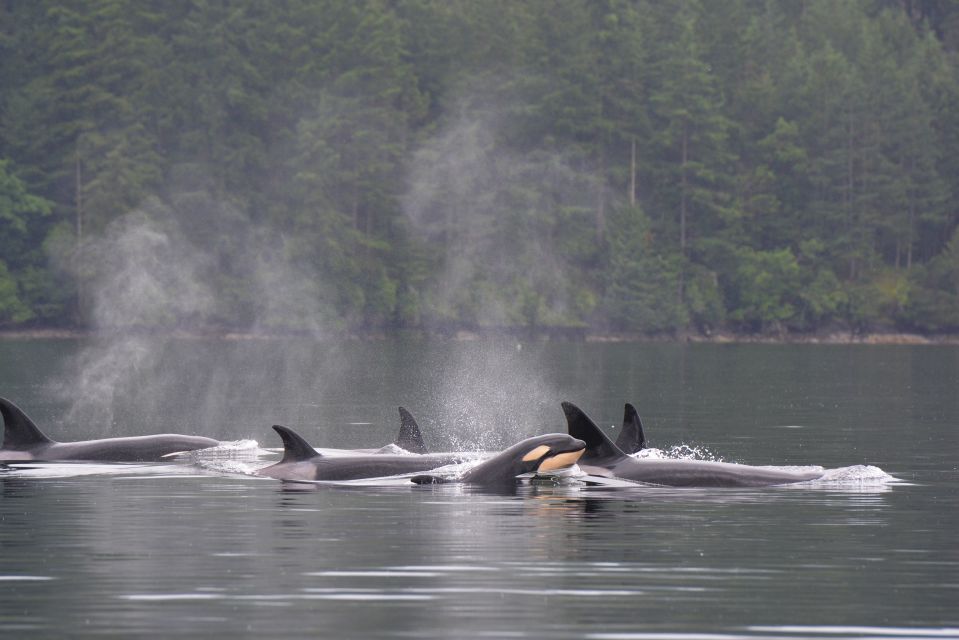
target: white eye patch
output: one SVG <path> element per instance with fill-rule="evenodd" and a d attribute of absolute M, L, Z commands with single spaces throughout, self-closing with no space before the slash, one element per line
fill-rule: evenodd
<path fill-rule="evenodd" d="M 536 460 L 540 458 L 544 455 L 550 451 L 550 447 L 545 445 L 541 445 L 529 451 L 522 459 L 525 462 Z"/>

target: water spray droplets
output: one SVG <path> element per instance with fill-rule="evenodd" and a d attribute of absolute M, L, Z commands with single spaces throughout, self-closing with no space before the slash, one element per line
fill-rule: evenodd
<path fill-rule="evenodd" d="M 723 459 L 713 453 L 707 448 L 703 446 L 697 446 L 686 444 L 671 445 L 668 449 L 646 448 L 632 455 L 638 459 L 663 459 L 696 460 L 721 462 Z"/>

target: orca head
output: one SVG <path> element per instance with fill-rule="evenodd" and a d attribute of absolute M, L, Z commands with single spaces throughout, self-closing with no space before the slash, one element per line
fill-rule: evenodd
<path fill-rule="evenodd" d="M 548 435 L 534 437 L 520 443 L 521 447 L 518 452 L 526 451 L 520 459 L 521 464 L 532 467 L 524 470 L 520 473 L 534 471 L 540 473 L 565 469 L 575 465 L 586 449 L 586 443 L 566 434 L 546 434 Z"/>
<path fill-rule="evenodd" d="M 586 448 L 586 443 L 567 434 L 556 433 L 537 436 L 519 442 L 475 467 L 464 475 L 463 481 L 472 484 L 503 484 L 514 483 L 516 476 L 532 472 L 543 473 L 569 468 L 579 460 Z"/>
<path fill-rule="evenodd" d="M 459 479 L 453 479 L 432 474 L 425 474 L 412 477 L 411 481 L 416 484 L 444 484 L 455 482 L 491 487 L 515 486 L 516 477 L 531 472 L 552 472 L 572 467 L 586 451 L 586 443 L 566 434 L 547 434 L 524 440 L 486 460 L 470 470 Z"/>

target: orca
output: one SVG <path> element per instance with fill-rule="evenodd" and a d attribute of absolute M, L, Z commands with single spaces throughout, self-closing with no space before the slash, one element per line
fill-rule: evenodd
<path fill-rule="evenodd" d="M 635 407 L 629 403 L 625 403 L 624 416 L 621 430 L 615 444 L 623 451 L 628 454 L 636 453 L 646 448 L 646 439 L 641 419 Z"/>
<path fill-rule="evenodd" d="M 359 450 L 345 451 L 340 455 L 326 456 L 317 451 L 298 434 L 286 426 L 274 425 L 273 429 L 280 435 L 284 446 L 283 457 L 279 462 L 256 471 L 257 475 L 288 481 L 340 481 L 400 475 L 425 471 L 464 461 L 464 455 L 460 453 L 447 453 L 412 455 L 380 453 L 365 453 Z"/>
<path fill-rule="evenodd" d="M 569 434 L 584 441 L 587 448 L 580 461 L 580 470 L 589 475 L 613 477 L 647 484 L 674 487 L 754 487 L 778 485 L 815 480 L 822 477 L 823 470 L 793 471 L 731 463 L 693 460 L 655 459 L 636 459 L 624 452 L 578 407 L 568 402 L 563 402 L 562 407 L 566 416 Z"/>
<path fill-rule="evenodd" d="M 402 453 L 395 450 L 398 448 L 413 454 L 426 454 L 428 450 L 423 439 L 418 423 L 408 410 L 401 406 L 397 408 L 400 415 L 400 429 L 396 438 L 391 444 L 378 448 L 339 449 L 323 448 L 323 453 L 338 453 L 352 454 L 356 453 L 369 454 L 391 454 Z"/>
<path fill-rule="evenodd" d="M 418 424 L 410 412 L 401 406 L 398 409 L 401 420 L 401 427 L 397 438 L 393 443 L 406 451 L 417 454 L 426 454 L 427 450 Z"/>
<path fill-rule="evenodd" d="M 45 435 L 23 411 L 12 402 L 0 397 L 0 410 L 4 425 L 3 443 L 0 447 L 0 461 L 91 461 L 114 462 L 138 462 L 159 461 L 172 454 L 217 446 L 220 442 L 210 438 L 177 434 L 162 434 L 145 436 L 112 438 L 70 442 L 58 442 Z"/>
<path fill-rule="evenodd" d="M 459 483 L 486 486 L 514 486 L 517 476 L 532 472 L 543 473 L 571 468 L 577 462 L 586 449 L 586 442 L 566 434 L 546 434 L 524 440 L 482 462 L 468 471 L 460 477 L 452 479 L 434 475 L 418 475 L 410 479 L 416 484 L 434 484 Z"/>

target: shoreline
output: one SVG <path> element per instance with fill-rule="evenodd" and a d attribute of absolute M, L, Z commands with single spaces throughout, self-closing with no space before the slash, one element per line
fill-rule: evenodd
<path fill-rule="evenodd" d="M 0 330 L 0 341 L 33 340 L 77 340 L 127 336 L 137 336 L 185 340 L 264 341 L 309 339 L 319 341 L 333 340 L 350 341 L 376 341 L 401 336 L 412 336 L 418 338 L 465 342 L 496 338 L 509 338 L 524 342 L 542 342 L 547 341 L 595 343 L 752 344 L 788 345 L 792 344 L 831 345 L 959 345 L 959 334 L 921 334 L 909 332 L 880 332 L 858 333 L 850 331 L 835 331 L 807 334 L 785 334 L 771 335 L 716 332 L 709 335 L 691 332 L 672 334 L 613 333 L 596 332 L 556 333 L 549 330 L 531 330 L 523 328 L 482 330 L 460 330 L 453 332 L 443 332 L 424 330 L 382 331 L 317 334 L 301 332 L 256 332 L 229 330 L 217 331 L 99 331 L 72 329 L 54 329 Z"/>

